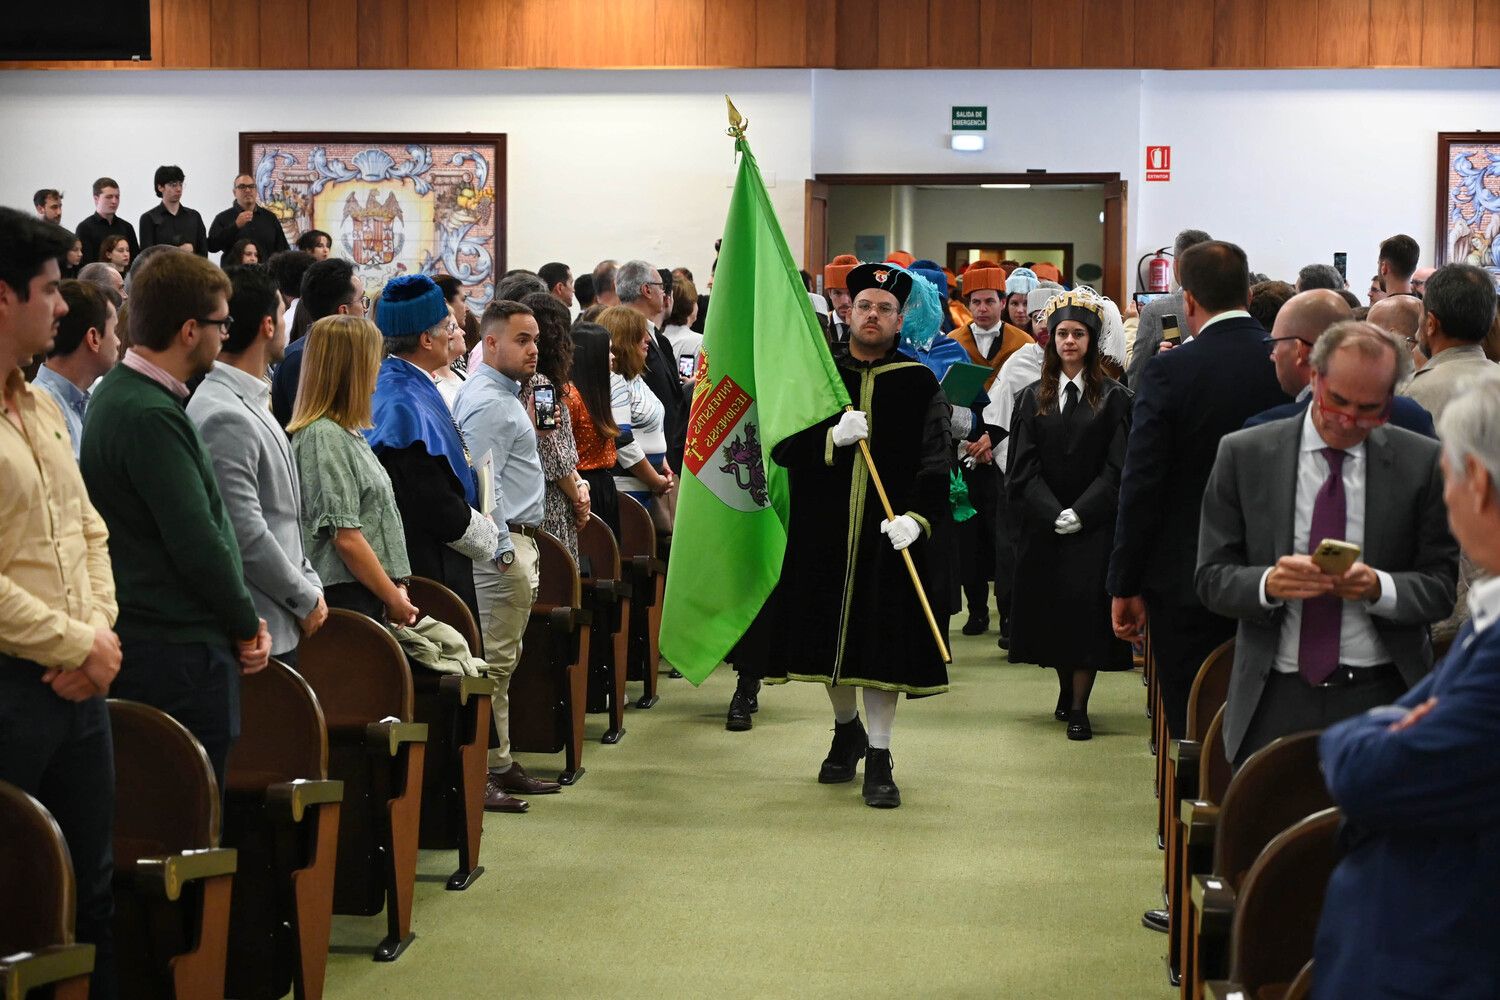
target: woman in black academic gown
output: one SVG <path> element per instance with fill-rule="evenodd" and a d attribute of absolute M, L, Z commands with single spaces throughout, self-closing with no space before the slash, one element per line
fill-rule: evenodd
<path fill-rule="evenodd" d="M 1012 424 L 1007 467 L 1009 500 L 1020 525 L 1012 619 L 1011 659 L 1056 670 L 1060 684 L 1055 718 L 1068 722 L 1067 736 L 1074 741 L 1092 738 L 1087 707 L 1097 670 L 1128 670 L 1132 664 L 1130 647 L 1113 635 L 1105 576 L 1112 548 L 1120 479 L 1129 427 L 1131 393 L 1103 372 L 1098 341 L 1103 322 L 1102 308 L 1097 297 L 1078 290 L 1053 297 L 1045 310 L 1049 334 L 1040 379 L 1020 392 Z"/>

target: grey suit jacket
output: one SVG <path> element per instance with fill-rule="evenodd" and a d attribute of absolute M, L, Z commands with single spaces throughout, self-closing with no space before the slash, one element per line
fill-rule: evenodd
<path fill-rule="evenodd" d="M 1302 414 L 1229 434 L 1222 439 L 1202 503 L 1195 586 L 1205 608 L 1239 620 L 1233 669 L 1222 729 L 1230 760 L 1236 756 L 1272 670 L 1280 638 L 1284 608 L 1262 608 L 1258 586 L 1263 573 L 1283 555 L 1291 554 Z M 1367 471 L 1363 562 L 1391 574 L 1397 591 L 1397 609 L 1391 618 L 1371 616 L 1377 633 L 1408 686 L 1417 683 L 1433 666 L 1428 626 L 1450 615 L 1454 605 L 1459 548 L 1448 530 L 1438 442 L 1393 426 L 1375 428 L 1366 441 Z"/>
<path fill-rule="evenodd" d="M 1179 327 L 1186 336 L 1185 315 L 1185 300 L 1180 290 L 1164 298 L 1153 301 L 1142 307 L 1132 349 L 1131 362 L 1127 371 L 1128 384 L 1134 390 L 1139 384 L 1140 377 L 1148 361 L 1156 354 L 1162 338 L 1162 317 L 1169 314 L 1178 316 Z"/>
<path fill-rule="evenodd" d="M 268 408 L 269 382 L 263 391 L 251 385 L 252 378 L 219 362 L 205 378 L 188 403 L 187 414 L 197 426 L 208 449 L 220 491 L 239 544 L 246 581 L 258 613 L 268 622 L 274 655 L 294 650 L 301 638 L 299 621 L 314 609 L 323 584 L 304 553 L 298 475 L 287 438 Z"/>

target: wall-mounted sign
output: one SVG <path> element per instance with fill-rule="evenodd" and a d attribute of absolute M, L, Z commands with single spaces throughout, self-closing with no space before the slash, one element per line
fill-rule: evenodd
<path fill-rule="evenodd" d="M 1171 147 L 1166 145 L 1146 146 L 1146 181 L 1165 182 L 1170 181 L 1171 163 Z"/>
<path fill-rule="evenodd" d="M 987 106 L 952 106 L 952 120 L 951 128 L 955 131 L 987 131 Z"/>

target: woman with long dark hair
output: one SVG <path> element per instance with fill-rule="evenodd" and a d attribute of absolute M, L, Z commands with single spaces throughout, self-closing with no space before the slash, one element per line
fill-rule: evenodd
<path fill-rule="evenodd" d="M 1020 391 L 1012 424 L 1007 465 L 1008 489 L 1013 515 L 1020 523 L 1012 618 L 1011 659 L 1056 670 L 1060 688 L 1054 717 L 1067 723 L 1069 740 L 1090 740 L 1092 731 L 1086 708 L 1098 670 L 1128 670 L 1132 663 L 1129 646 L 1113 636 L 1105 574 L 1113 544 L 1119 485 L 1129 427 L 1131 393 L 1104 373 L 1099 342 L 1106 312 L 1097 296 L 1082 290 L 1055 295 L 1044 309 L 1049 337 L 1039 380 Z"/>
<path fill-rule="evenodd" d="M 538 326 L 538 358 L 536 374 L 522 390 L 521 402 L 536 414 L 538 449 L 545 481 L 543 528 L 562 541 L 577 561 L 577 533 L 590 512 L 590 486 L 578 473 L 578 453 L 571 421 L 565 414 L 565 400 L 573 365 L 573 345 L 568 309 L 547 291 L 525 295 L 521 302 L 532 309 Z"/>
<path fill-rule="evenodd" d="M 621 432 L 613 416 L 611 401 L 611 340 L 609 332 L 596 323 L 579 321 L 572 328 L 573 352 L 572 376 L 564 392 L 564 399 L 578 453 L 577 471 L 588 485 L 592 512 L 605 521 L 619 538 L 618 500 L 613 472 L 617 460 L 616 441 Z"/>

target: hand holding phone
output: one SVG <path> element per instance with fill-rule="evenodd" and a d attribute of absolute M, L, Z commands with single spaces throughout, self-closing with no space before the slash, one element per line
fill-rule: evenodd
<path fill-rule="evenodd" d="M 1180 341 L 1180 332 L 1177 315 L 1173 314 L 1165 314 L 1162 318 L 1162 342 L 1177 345 Z"/>
<path fill-rule="evenodd" d="M 1361 554 L 1360 546 L 1341 540 L 1333 539 L 1323 539 L 1311 555 L 1312 561 L 1328 576 L 1341 577 L 1349 571 Z"/>
<path fill-rule="evenodd" d="M 695 376 L 697 363 L 697 356 L 690 354 L 684 354 L 678 356 L 679 368 L 679 374 L 682 379 L 689 380 Z"/>
<path fill-rule="evenodd" d="M 535 387 L 534 393 L 534 406 L 536 426 L 540 430 L 555 430 L 558 426 L 558 415 L 556 405 L 555 389 L 549 385 Z"/>

